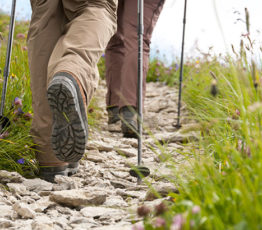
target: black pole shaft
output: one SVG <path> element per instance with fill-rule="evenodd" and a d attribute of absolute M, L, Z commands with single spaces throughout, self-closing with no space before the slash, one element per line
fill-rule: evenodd
<path fill-rule="evenodd" d="M 4 70 L 4 79 L 2 91 L 1 103 L 0 112 L 0 116 L 3 116 L 4 108 L 5 104 L 5 100 L 7 87 L 8 78 L 10 69 L 10 64 L 13 39 L 14 28 L 15 20 L 16 1 L 17 0 L 13 0 L 12 5 L 10 21 L 9 29 L 8 40 L 6 56 L 6 60 Z"/>
<path fill-rule="evenodd" d="M 142 109 L 143 101 L 143 50 L 143 41 L 144 25 L 143 18 L 144 4 L 144 0 L 138 0 L 138 77 L 137 88 L 138 108 L 138 115 L 137 119 L 138 129 L 138 166 L 141 165 L 142 151 L 142 131 L 143 113 Z M 139 177 L 138 182 L 140 182 L 140 178 Z"/>
<path fill-rule="evenodd" d="M 177 122 L 176 127 L 180 128 L 179 127 L 181 126 L 180 123 L 181 104 L 182 93 L 182 89 L 183 73 L 183 69 L 184 51 L 184 47 L 185 33 L 186 19 L 187 1 L 188 0 L 185 0 L 184 9 L 183 27 L 182 42 L 181 57 L 180 66 L 180 70 L 179 87 L 178 104 Z"/>

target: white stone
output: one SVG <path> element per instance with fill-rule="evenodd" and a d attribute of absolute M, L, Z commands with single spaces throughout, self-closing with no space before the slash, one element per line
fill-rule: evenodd
<path fill-rule="evenodd" d="M 43 212 L 50 207 L 55 205 L 56 203 L 53 202 L 49 200 L 49 197 L 44 197 L 39 200 L 35 202 L 30 205 L 30 208 L 36 212 L 42 213 Z"/>
<path fill-rule="evenodd" d="M 76 207 L 88 205 L 100 205 L 104 203 L 107 195 L 104 192 L 98 191 L 91 192 L 86 190 L 67 190 L 63 191 L 57 191 L 53 192 L 50 196 L 50 200 L 66 206 L 72 207 Z"/>
<path fill-rule="evenodd" d="M 131 224 L 127 222 L 122 222 L 108 226 L 104 226 L 95 228 L 92 229 L 95 230 L 131 230 L 133 229 Z"/>
<path fill-rule="evenodd" d="M 0 218 L 0 229 L 7 229 L 11 227 L 13 227 L 13 225 L 14 225 L 12 221 L 2 218 Z"/>
<path fill-rule="evenodd" d="M 135 157 L 137 154 L 137 150 L 133 148 L 125 148 L 127 149 L 123 148 L 118 148 L 120 149 L 116 149 L 117 153 L 123 156 L 130 157 Z"/>
<path fill-rule="evenodd" d="M 34 220 L 31 225 L 32 226 L 32 230 L 52 230 L 56 229 L 54 228 L 53 219 L 52 221 L 49 217 L 45 216 L 41 215 L 43 216 L 37 216 Z"/>
<path fill-rule="evenodd" d="M 146 192 L 142 191 L 129 191 L 121 189 L 117 189 L 116 193 L 125 199 L 126 198 L 128 197 L 135 198 L 143 199 L 145 196 Z"/>
<path fill-rule="evenodd" d="M 121 196 L 109 196 L 104 204 L 104 206 L 109 207 L 115 208 L 117 207 L 121 208 L 129 206 L 128 205 Z"/>
<path fill-rule="evenodd" d="M 104 155 L 102 154 L 97 150 L 91 150 L 87 151 L 85 156 L 84 159 L 87 160 L 97 163 L 101 163 L 105 161 L 106 159 Z"/>
<path fill-rule="evenodd" d="M 55 182 L 58 183 L 53 185 L 53 190 L 56 191 L 66 190 L 77 189 L 81 187 L 83 179 L 75 177 L 70 177 L 59 175 L 58 174 L 55 178 Z"/>
<path fill-rule="evenodd" d="M 17 201 L 17 203 L 13 205 L 13 210 L 17 212 L 21 217 L 26 219 L 30 218 L 31 219 L 35 218 L 36 214 L 30 207 L 30 206 L 24 203 L 18 203 Z"/>
<path fill-rule="evenodd" d="M 151 187 L 153 188 L 151 189 L 149 189 L 146 195 L 145 200 L 150 201 L 160 198 L 156 195 L 159 195 L 161 197 L 165 197 L 170 193 L 179 193 L 178 189 L 172 184 L 168 183 L 160 183 L 156 185 Z"/>
<path fill-rule="evenodd" d="M 12 206 L 6 205 L 0 205 L 0 218 L 4 217 L 11 218 L 12 214 L 13 216 L 13 211 Z"/>
<path fill-rule="evenodd" d="M 20 195 L 27 195 L 28 193 L 26 188 L 23 184 L 15 183 L 7 183 L 7 187 L 8 186 L 10 191 L 14 193 L 16 193 Z"/>
<path fill-rule="evenodd" d="M 39 179 L 41 178 L 36 178 L 34 179 L 28 179 L 23 182 L 23 185 L 26 186 L 29 191 L 33 191 L 37 192 L 44 191 L 51 191 L 53 187 L 53 184 L 43 180 Z"/>
<path fill-rule="evenodd" d="M 112 216 L 113 219 L 115 216 L 119 216 L 124 214 L 123 210 L 110 208 L 102 207 L 87 207 L 82 209 L 80 211 L 82 215 L 88 218 L 92 218 L 96 217 L 98 218 L 102 216 Z"/>
<path fill-rule="evenodd" d="M 111 151 L 113 150 L 113 146 L 111 144 L 103 142 L 104 141 L 97 141 L 93 140 L 89 142 L 88 146 L 89 150 L 90 148 L 93 149 L 98 149 L 100 151 Z"/>
<path fill-rule="evenodd" d="M 0 170 L 0 183 L 20 183 L 24 181 L 26 179 L 22 177 L 19 173 L 15 172 L 9 172 L 4 170 Z"/>

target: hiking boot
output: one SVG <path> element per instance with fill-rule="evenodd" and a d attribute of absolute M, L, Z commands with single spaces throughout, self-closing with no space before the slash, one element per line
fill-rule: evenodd
<path fill-rule="evenodd" d="M 135 107 L 129 106 L 125 106 L 120 109 L 121 127 L 122 132 L 124 137 L 131 138 L 136 138 L 138 137 L 137 126 L 136 116 L 135 111 Z"/>
<path fill-rule="evenodd" d="M 65 165 L 61 166 L 40 166 L 39 173 L 39 177 L 44 180 L 49 182 L 54 183 L 55 181 L 55 176 L 58 175 L 67 176 L 71 176 L 77 173 L 79 164 L 78 162 L 72 162 L 74 163 L 69 163 Z"/>
<path fill-rule="evenodd" d="M 108 116 L 108 125 L 113 124 L 119 121 L 120 120 L 119 115 L 119 107 L 117 106 L 112 106 L 114 107 L 109 107 L 107 108 Z"/>
<path fill-rule="evenodd" d="M 88 133 L 88 129 L 87 116 L 84 102 L 85 100 L 81 94 L 80 87 L 76 80 L 71 74 L 64 72 L 58 72 L 51 81 L 48 87 L 47 91 L 48 101 L 51 109 L 53 113 L 53 125 L 51 139 L 53 151 L 58 159 L 65 162 L 76 162 L 80 160 L 84 154 L 87 141 Z"/>

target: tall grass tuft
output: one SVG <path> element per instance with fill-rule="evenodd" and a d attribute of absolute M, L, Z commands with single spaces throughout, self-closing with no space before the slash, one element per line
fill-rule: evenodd
<path fill-rule="evenodd" d="M 180 229 L 210 229 L 215 230 L 230 229 L 235 230 L 262 229 L 262 101 L 262 71 L 253 60 L 252 42 L 249 32 L 249 17 L 246 9 L 247 32 L 241 40 L 241 49 L 239 53 L 234 50 L 237 58 L 233 60 L 229 55 L 223 59 L 204 57 L 187 63 L 190 70 L 185 76 L 183 99 L 195 120 L 199 123 L 199 128 L 201 132 L 199 147 L 193 150 L 194 157 L 190 160 L 190 166 L 181 166 L 179 170 L 173 165 L 174 176 L 177 178 L 175 182 L 181 194 L 170 194 L 172 201 L 167 203 L 169 210 L 160 216 L 164 221 L 160 227 L 155 224 L 158 217 L 154 216 L 144 218 L 144 229 Z M 181 169 L 185 172 L 180 175 Z"/>

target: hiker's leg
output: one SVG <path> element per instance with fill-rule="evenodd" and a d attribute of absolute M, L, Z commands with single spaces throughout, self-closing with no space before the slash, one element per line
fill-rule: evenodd
<path fill-rule="evenodd" d="M 58 40 L 62 33 L 65 20 L 61 1 L 57 0 L 49 0 L 43 1 L 31 0 L 32 10 L 32 14 L 30 26 L 28 34 L 28 55 L 31 80 L 32 104 L 34 114 L 32 123 L 31 132 L 38 152 L 37 157 L 40 165 L 64 165 L 65 163 L 58 160 L 54 154 L 51 145 L 50 138 L 52 127 L 52 115 L 47 100 L 47 95 L 46 91 L 47 83 L 47 67 L 50 56 Z"/>
<path fill-rule="evenodd" d="M 79 81 L 87 97 L 87 103 L 89 103 L 94 92 L 97 87 L 99 76 L 97 67 L 97 63 L 99 60 L 106 47 L 108 42 L 116 30 L 116 16 L 117 0 L 99 0 L 93 1 L 89 0 L 85 1 L 67 0 L 62 0 L 65 14 L 68 20 L 64 33 L 57 42 L 49 62 L 48 69 L 48 81 L 50 82 L 56 72 L 69 72 Z"/>
<path fill-rule="evenodd" d="M 121 75 L 121 89 L 120 87 L 121 98 L 119 106 L 122 107 L 128 105 L 136 107 L 137 105 L 137 84 L 138 62 L 138 47 L 137 24 L 137 1 L 130 0 L 126 0 L 124 6 L 123 29 L 125 52 L 125 57 L 124 57 Z M 144 78 L 143 85 L 143 93 L 145 96 L 146 79 L 149 63 L 150 40 L 151 40 L 152 33 L 164 4 L 164 0 L 145 0 L 144 5 L 144 39 L 143 43 L 144 47 L 143 61 L 144 59 L 143 68 L 143 74 Z"/>
<path fill-rule="evenodd" d="M 106 49 L 105 56 L 106 78 L 107 90 L 106 103 L 109 108 L 114 107 L 119 105 L 119 97 L 121 81 L 121 71 L 123 63 L 124 55 L 124 44 L 123 29 L 122 25 L 124 13 L 123 9 L 124 9 L 125 0 L 119 0 L 118 4 L 117 17 L 117 32 L 110 40 Z"/>
<path fill-rule="evenodd" d="M 85 152 L 88 134 L 88 129 L 86 109 L 85 104 L 89 104 L 93 94 L 97 86 L 99 77 L 97 65 L 98 61 L 105 49 L 109 40 L 116 31 L 116 11 L 117 5 L 115 0 L 80 1 L 74 0 L 62 0 L 64 12 L 68 21 L 63 34 L 59 39 L 50 58 L 48 66 L 48 101 L 54 115 L 52 137 L 53 148 L 58 159 L 70 162 L 76 162 L 80 160 Z"/>

